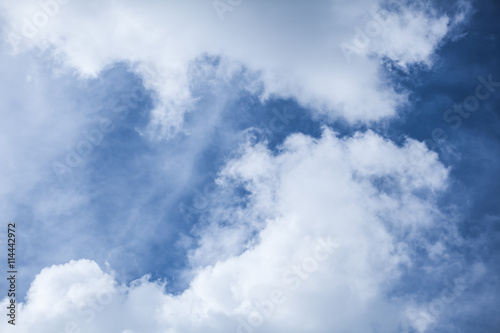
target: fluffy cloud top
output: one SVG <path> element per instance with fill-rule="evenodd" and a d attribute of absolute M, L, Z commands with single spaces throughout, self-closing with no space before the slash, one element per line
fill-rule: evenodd
<path fill-rule="evenodd" d="M 390 59 L 405 67 L 414 64 L 431 64 L 433 52 L 448 32 L 459 19 L 434 12 L 431 6 L 403 6 L 392 3 L 385 11 L 379 2 L 372 0 L 360 0 L 341 2 L 324 0 L 311 2 L 293 1 L 233 1 L 227 4 L 221 1 L 149 1 L 140 3 L 132 1 L 71 1 L 51 0 L 18 2 L 2 1 L 0 5 L 6 22 L 4 36 L 18 50 L 37 48 L 49 50 L 63 63 L 75 69 L 83 76 L 93 76 L 116 61 L 129 62 L 145 79 L 146 85 L 156 91 L 157 99 L 151 127 L 167 138 L 181 129 L 185 112 L 189 111 L 193 102 L 187 68 L 190 62 L 205 54 L 220 56 L 228 63 L 228 74 L 243 66 L 255 74 L 257 81 L 246 89 L 262 92 L 262 99 L 271 96 L 289 97 L 330 117 L 343 117 L 351 122 L 370 122 L 395 114 L 397 107 L 406 101 L 405 92 L 396 92 L 380 75 L 379 69 L 382 59 Z"/>
<path fill-rule="evenodd" d="M 274 332 L 278 331 L 297 332 L 355 332 L 376 330 L 390 332 L 422 326 L 422 316 L 415 315 L 415 306 L 425 307 L 409 297 L 388 296 L 405 268 L 413 265 L 417 249 L 437 245 L 420 236 L 442 223 L 442 214 L 436 204 L 436 195 L 447 187 L 448 171 L 422 144 L 411 140 L 399 147 L 371 132 L 359 133 L 349 138 L 338 138 L 335 133 L 325 128 L 322 138 L 316 139 L 300 134 L 292 135 L 286 140 L 278 154 L 274 154 L 262 144 L 247 144 L 241 147 L 240 155 L 227 163 L 218 180 L 221 190 L 229 192 L 242 187 L 249 193 L 244 204 L 237 206 L 228 202 L 215 205 L 204 227 L 200 228 L 198 246 L 190 255 L 192 279 L 189 288 L 179 295 L 165 293 L 161 282 L 148 282 L 148 276 L 127 286 L 116 286 L 111 275 L 104 273 L 91 261 L 83 260 L 44 269 L 33 282 L 26 301 L 20 309 L 18 332 L 107 332 L 112 328 L 118 332 Z M 415 154 L 422 157 L 420 164 L 413 161 Z M 449 250 L 441 245 L 441 257 Z M 430 313 L 426 325 L 432 322 Z"/>

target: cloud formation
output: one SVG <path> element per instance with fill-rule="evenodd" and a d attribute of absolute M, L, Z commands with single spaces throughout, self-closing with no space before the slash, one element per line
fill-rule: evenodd
<path fill-rule="evenodd" d="M 154 138 L 173 139 L 163 146 L 146 135 L 144 129 L 131 121 L 136 141 L 136 159 L 117 159 L 108 165 L 105 192 L 98 181 L 86 187 L 87 175 L 35 196 L 31 212 L 46 223 L 43 230 L 56 230 L 69 214 L 73 218 L 59 239 L 67 240 L 79 233 L 77 248 L 88 245 L 95 235 L 89 229 L 116 213 L 104 227 L 115 240 L 106 255 L 110 261 L 132 267 L 143 253 L 130 254 L 129 238 L 134 234 L 133 244 L 149 242 L 170 217 L 163 216 L 192 182 L 195 161 L 205 150 L 211 129 L 221 125 L 220 118 L 228 100 L 238 100 L 233 95 L 248 94 L 257 100 L 292 99 L 325 124 L 320 135 L 290 134 L 276 150 L 255 136 L 246 140 L 218 172 L 216 196 L 191 230 L 177 245 L 188 249 L 187 265 L 179 276 L 188 287 L 177 294 L 168 293 L 166 281 L 153 281 L 148 275 L 127 285 L 113 267 L 99 267 L 96 260 L 75 260 L 43 269 L 32 282 L 26 300 L 20 304 L 18 332 L 193 332 L 425 332 L 437 326 L 441 317 L 450 326 L 455 302 L 464 296 L 464 290 L 488 272 L 480 262 L 464 273 L 461 256 L 452 250 L 463 242 L 455 229 L 455 213 L 439 201 L 450 182 L 450 170 L 423 143 L 408 138 L 399 145 L 370 130 L 343 137 L 327 126 L 334 120 L 344 119 L 349 124 L 369 124 L 395 116 L 410 92 L 391 84 L 382 65 L 392 63 L 402 71 L 433 66 L 435 51 L 448 39 L 469 10 L 462 2 L 455 11 L 440 11 L 427 2 L 401 4 L 369 0 L 337 1 L 192 1 L 188 4 L 177 1 L 75 1 L 49 0 L 20 2 L 2 1 L 2 35 L 20 58 L 42 50 L 52 62 L 41 64 L 53 70 L 75 71 L 86 84 L 121 61 L 143 80 L 144 87 L 153 92 L 154 105 L 147 128 Z M 78 142 L 95 115 L 87 110 L 71 113 L 61 109 L 77 110 L 64 90 L 48 90 L 65 82 L 41 81 L 16 67 L 0 65 L 2 70 L 18 80 L 3 84 L 0 99 L 20 111 L 2 121 L 1 150 L 9 161 L 0 172 L 22 174 L 2 187 L 4 197 L 15 191 L 25 195 L 42 187 L 51 162 L 61 154 L 67 142 Z M 406 274 L 410 271 L 427 272 L 439 290 L 422 291 Z M 122 178 L 131 178 L 138 183 L 146 179 L 147 193 L 116 203 L 136 189 L 133 181 L 123 187 Z M 211 103 L 199 105 L 195 90 L 214 90 Z M 195 121 L 192 129 L 186 126 L 186 116 L 206 107 L 208 111 Z M 0 207 L 3 212 L 15 211 L 22 199 L 15 198 Z M 109 142 L 121 148 L 127 138 L 115 135 Z M 115 164 L 126 165 L 121 175 L 111 175 Z M 100 207 L 87 210 L 87 205 L 95 199 L 103 200 Z M 22 122 L 27 133 L 18 133 L 15 125 Z M 243 133 L 260 129 L 246 128 L 238 132 L 238 141 Z M 0 328 L 9 332 L 14 329 L 1 321 Z M 236 87 L 230 84 L 237 76 L 243 76 Z M 20 153 L 31 146 L 29 159 Z M 6 95 L 11 89 L 17 93 L 12 100 Z M 149 231 L 140 220 L 148 219 Z M 133 177 L 140 168 L 143 177 Z M 22 99 L 31 94 L 33 102 Z M 13 139 L 16 146 L 3 143 Z M 118 193 L 124 197 L 108 199 Z M 43 99 L 50 94 L 51 104 Z"/>
<path fill-rule="evenodd" d="M 146 87 L 156 90 L 157 98 L 150 128 L 162 137 L 170 137 L 181 130 L 185 113 L 192 110 L 193 100 L 190 88 L 189 64 L 205 54 L 219 56 L 228 63 L 228 74 L 243 66 L 255 74 L 255 82 L 246 88 L 260 94 L 263 99 L 274 97 L 291 98 L 331 119 L 341 117 L 351 122 L 371 122 L 395 115 L 397 109 L 406 99 L 406 91 L 396 91 L 380 72 L 381 62 L 390 60 L 405 68 L 415 64 L 431 65 L 433 53 L 453 27 L 463 19 L 463 10 L 456 15 L 440 13 L 429 4 L 416 5 L 391 3 L 385 6 L 375 0 L 358 0 L 345 3 L 325 0 L 306 3 L 299 1 L 235 1 L 220 8 L 215 2 L 200 0 L 187 3 L 175 1 L 121 2 L 51 0 L 43 2 L 1 2 L 1 8 L 7 23 L 4 36 L 17 50 L 47 49 L 63 64 L 75 69 L 83 76 L 94 76 L 117 61 L 127 61 L 145 80 Z"/>
<path fill-rule="evenodd" d="M 32 283 L 27 300 L 20 309 L 18 332 L 86 332 L 105 332 L 112 328 L 120 332 L 213 332 L 228 331 L 241 332 L 312 331 L 319 332 L 342 331 L 396 331 L 405 325 L 420 325 L 412 311 L 416 303 L 410 298 L 389 296 L 404 270 L 413 265 L 416 249 L 437 245 L 421 237 L 425 232 L 440 227 L 443 217 L 435 199 L 447 188 L 448 170 L 438 161 L 436 153 L 427 151 L 423 144 L 410 140 L 400 147 L 372 132 L 359 133 L 349 138 L 340 138 L 329 129 L 324 129 L 322 137 L 317 139 L 301 134 L 290 135 L 276 155 L 261 143 L 249 143 L 241 147 L 239 156 L 228 162 L 220 174 L 218 184 L 225 191 L 232 191 L 242 187 L 248 192 L 245 203 L 236 207 L 229 202 L 217 204 L 199 231 L 198 247 L 191 254 L 192 279 L 188 289 L 178 295 L 166 294 L 163 282 L 150 282 L 147 276 L 127 286 L 115 283 L 112 275 L 105 273 L 92 261 L 82 260 L 44 269 Z M 417 165 L 410 160 L 414 151 L 424 151 L 424 162 Z M 440 244 L 441 255 L 449 250 Z M 227 242 L 236 238 L 240 242 Z"/>

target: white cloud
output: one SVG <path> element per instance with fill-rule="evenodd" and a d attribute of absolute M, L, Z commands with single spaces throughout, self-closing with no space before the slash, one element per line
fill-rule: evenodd
<path fill-rule="evenodd" d="M 221 202 L 214 207 L 212 216 L 205 228 L 199 230 L 200 246 L 191 256 L 193 278 L 188 289 L 178 296 L 165 293 L 163 283 L 149 282 L 148 276 L 127 286 L 116 286 L 111 275 L 103 273 L 93 262 L 84 260 L 44 269 L 32 283 L 27 302 L 20 308 L 17 332 L 63 332 L 68 322 L 78 326 L 82 332 L 107 332 L 111 329 L 120 332 L 239 332 L 302 332 L 306 331 L 325 332 L 396 331 L 401 323 L 401 315 L 411 316 L 415 307 L 413 300 L 388 296 L 388 292 L 398 281 L 403 267 L 412 265 L 416 246 L 428 244 L 418 235 L 437 226 L 441 214 L 435 202 L 436 194 L 447 187 L 448 170 L 438 161 L 436 153 L 425 151 L 426 163 L 416 164 L 410 162 L 413 152 L 422 150 L 421 144 L 410 140 L 401 148 L 371 132 L 340 139 L 327 128 L 319 140 L 298 133 L 287 138 L 278 154 L 274 154 L 260 143 L 243 145 L 240 156 L 228 162 L 220 174 L 219 185 L 227 191 L 243 186 L 250 194 L 245 206 L 235 207 L 232 202 Z M 100 293 L 109 292 L 104 306 L 94 304 Z M 225 243 L 234 234 L 239 241 L 226 248 L 213 245 Z M 230 218 L 226 221 L 217 219 L 221 210 Z M 240 228 L 246 228 L 245 237 L 239 237 Z M 252 230 L 256 232 L 255 237 L 247 237 Z M 202 258 L 196 253 L 203 253 L 208 258 Z M 359 147 L 369 147 L 369 153 Z"/>
<path fill-rule="evenodd" d="M 241 65 L 258 74 L 264 89 L 262 97 L 275 96 L 295 98 L 300 103 L 333 117 L 343 117 L 352 122 L 368 122 L 394 115 L 397 107 L 406 100 L 405 93 L 396 93 L 379 73 L 380 57 L 387 57 L 405 66 L 417 63 L 431 64 L 431 55 L 450 28 L 450 22 L 458 22 L 454 18 L 443 15 L 432 14 L 432 8 L 426 6 L 402 8 L 392 11 L 384 21 L 379 2 L 372 0 L 359 0 L 346 2 L 322 1 L 307 2 L 295 1 L 245 1 L 224 14 L 225 19 L 221 21 L 211 1 L 201 0 L 188 3 L 176 1 L 149 1 L 140 3 L 131 1 L 72 1 L 63 5 L 54 0 L 19 2 L 1 1 L 2 12 L 9 28 L 5 33 L 6 39 L 16 32 L 22 42 L 14 44 L 21 49 L 41 48 L 48 49 L 63 63 L 78 70 L 84 76 L 95 76 L 104 68 L 117 61 L 128 61 L 145 79 L 145 84 L 156 91 L 158 96 L 151 125 L 167 138 L 182 128 L 184 113 L 190 110 L 193 100 L 189 90 L 190 80 L 187 74 L 189 63 L 204 54 L 219 55 L 234 69 Z M 340 47 L 341 43 L 352 43 L 358 36 L 357 29 L 368 31 L 369 47 L 359 49 L 348 64 Z M 54 5 L 44 11 L 39 3 L 49 3 Z M 379 10 L 378 21 L 370 12 Z M 383 28 L 378 31 L 374 24 L 382 24 Z"/>
<path fill-rule="evenodd" d="M 102 272 L 94 261 L 82 260 L 44 269 L 33 281 L 26 302 L 19 307 L 19 324 L 15 332 L 111 332 L 207 332 L 236 331 L 240 321 L 247 322 L 256 304 L 279 303 L 278 289 L 286 297 L 259 326 L 259 332 L 347 331 L 394 331 L 400 322 L 399 315 L 403 309 L 409 318 L 426 306 L 401 299 L 387 299 L 386 292 L 399 277 L 402 266 L 412 265 L 414 246 L 422 241 L 419 233 L 434 227 L 442 215 L 435 201 L 437 193 L 446 188 L 448 171 L 422 143 L 410 140 L 401 148 L 371 132 L 340 140 L 328 129 L 320 140 L 299 134 L 290 136 L 276 155 L 263 144 L 246 144 L 239 157 L 229 162 L 220 174 L 219 185 L 230 198 L 235 188 L 244 187 L 250 194 L 245 206 L 236 207 L 223 195 L 206 217 L 207 226 L 198 230 L 198 247 L 189 254 L 191 286 L 180 295 L 165 294 L 163 285 L 144 278 L 128 286 L 117 286 L 112 275 Z M 374 19 L 369 10 L 380 6 L 375 0 L 342 2 L 245 1 L 220 20 L 210 1 L 189 2 L 167 1 L 131 2 L 73 1 L 57 7 L 57 12 L 18 46 L 23 53 L 46 49 L 62 64 L 75 69 L 84 77 L 94 76 L 117 61 L 125 61 L 144 78 L 146 87 L 156 90 L 157 98 L 151 128 L 167 138 L 182 128 L 184 115 L 192 106 L 190 63 L 204 54 L 220 55 L 222 64 L 214 79 L 225 81 L 244 66 L 260 79 L 251 81 L 246 88 L 258 93 L 262 82 L 264 99 L 270 96 L 290 97 L 332 118 L 341 116 L 352 122 L 368 122 L 394 115 L 398 105 L 405 102 L 405 93 L 397 93 L 380 76 L 380 57 L 387 57 L 405 67 L 416 64 L 432 65 L 432 54 L 449 31 L 453 17 L 434 15 L 426 8 L 403 8 L 392 13 L 382 32 L 370 38 L 370 46 L 346 60 L 339 45 L 356 37 L 356 27 L 363 28 Z M 64 112 L 40 102 L 42 95 L 61 101 L 61 95 L 37 89 L 28 102 L 19 93 L 23 108 L 2 123 L 3 142 L 17 142 L 0 148 L 10 161 L 0 171 L 28 175 L 7 183 L 2 194 L 26 193 L 45 176 L 49 164 L 61 150 L 61 142 L 73 142 L 88 120 L 85 114 L 61 116 Z M 21 34 L 26 22 L 45 17 L 38 2 L 0 1 L 7 39 L 12 31 Z M 76 190 L 62 196 L 59 191 L 47 191 L 48 199 L 34 204 L 35 215 L 67 214 L 87 203 L 88 198 Z M 330 236 L 336 244 L 331 253 L 318 256 L 318 245 Z M 433 257 L 446 255 L 446 246 L 423 243 Z M 17 92 L 37 83 L 37 76 L 27 70 L 28 82 L 15 82 Z M 22 155 L 34 141 L 33 156 Z M 2 81 L 4 91 L 12 91 L 11 82 Z M 2 321 L 0 327 L 10 332 L 12 328 Z M 122 247 L 111 253 L 121 258 Z M 424 331 L 431 321 L 420 326 L 412 325 Z M 17 134 L 20 122 L 25 132 Z M 7 213 L 14 208 L 2 207 Z"/>
<path fill-rule="evenodd" d="M 433 63 L 431 58 L 436 48 L 448 31 L 450 22 L 450 18 L 446 16 L 438 16 L 434 17 L 424 13 L 405 8 L 402 12 L 395 15 L 391 15 L 386 27 L 382 30 L 380 42 L 373 44 L 369 51 L 376 53 L 381 56 L 385 56 L 393 60 L 403 67 L 406 67 L 410 64 L 417 64 L 422 63 L 430 66 Z"/>

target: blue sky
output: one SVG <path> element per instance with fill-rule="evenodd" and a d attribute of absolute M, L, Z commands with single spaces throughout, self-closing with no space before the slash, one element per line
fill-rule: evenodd
<path fill-rule="evenodd" d="M 391 1 L 357 0 L 347 4 L 337 1 L 194 1 L 189 5 L 174 1 L 116 2 L 44 0 L 15 3 L 0 0 L 0 87 L 1 123 L 0 210 L 6 226 L 0 232 L 3 242 L 8 221 L 17 222 L 18 322 L 15 327 L 2 320 L 2 332 L 257 332 L 497 332 L 499 328 L 499 232 L 500 126 L 499 5 L 493 1 Z M 4 278 L 0 290 L 9 289 Z"/>

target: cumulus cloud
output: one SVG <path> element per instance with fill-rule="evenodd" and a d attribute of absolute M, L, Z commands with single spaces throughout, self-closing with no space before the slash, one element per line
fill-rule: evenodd
<path fill-rule="evenodd" d="M 256 74 L 257 82 L 246 88 L 251 90 L 261 86 L 260 92 L 263 99 L 273 96 L 296 99 L 300 103 L 332 118 L 343 117 L 351 122 L 368 122 L 394 115 L 398 106 L 406 100 L 405 92 L 396 92 L 383 78 L 379 69 L 382 59 L 388 58 L 405 67 L 414 64 L 424 63 L 430 66 L 432 53 L 458 19 L 434 12 L 431 5 L 413 6 L 392 5 L 384 9 L 383 4 L 373 0 L 357 0 L 346 3 L 326 0 L 310 2 L 292 1 L 237 1 L 221 6 L 222 1 L 210 1 L 200 0 L 187 3 L 175 1 L 150 1 L 138 3 L 133 1 L 74 1 L 49 0 L 21 2 L 1 1 L 1 6 L 6 26 L 4 37 L 18 50 L 47 49 L 62 63 L 77 70 L 83 76 L 95 76 L 103 69 L 117 61 L 127 61 L 145 80 L 145 84 L 156 91 L 157 98 L 150 128 L 164 137 L 169 137 L 182 129 L 184 114 L 192 108 L 193 98 L 190 90 L 189 63 L 205 54 L 223 57 L 233 71 L 243 66 Z"/>
<path fill-rule="evenodd" d="M 269 332 L 284 331 L 291 332 L 372 331 L 395 332 L 404 325 L 413 325 L 417 330 L 433 321 L 412 323 L 423 305 L 403 296 L 390 296 L 391 290 L 398 282 L 403 271 L 414 264 L 415 250 L 435 244 L 421 235 L 442 223 L 442 214 L 435 200 L 448 186 L 448 170 L 439 162 L 436 154 L 426 150 L 422 143 L 410 140 L 400 147 L 370 131 L 342 139 L 326 127 L 318 140 L 299 133 L 288 137 L 276 155 L 262 143 L 248 143 L 242 146 L 238 156 L 229 161 L 221 171 L 218 180 L 219 187 L 228 193 L 244 188 L 247 194 L 240 206 L 223 200 L 215 205 L 198 232 L 198 246 L 190 254 L 192 279 L 187 289 L 177 296 L 164 292 L 165 283 L 150 281 L 147 276 L 126 286 L 115 284 L 112 274 L 104 273 L 93 261 L 83 260 L 44 269 L 32 283 L 27 299 L 20 308 L 18 332 L 108 332 L 111 326 L 116 332 Z M 426 162 L 414 163 L 411 158 L 417 150 Z M 233 236 L 239 241 L 225 242 Z M 225 248 L 214 244 L 232 244 Z M 243 227 L 245 237 L 238 237 Z M 443 256 L 449 249 L 441 248 Z"/>
<path fill-rule="evenodd" d="M 379 42 L 370 43 L 368 38 L 366 42 L 358 43 L 361 49 L 366 45 L 365 49 L 367 53 L 374 53 L 382 57 L 387 57 L 405 69 L 410 64 L 424 64 L 428 66 L 432 65 L 432 57 L 435 50 L 449 30 L 450 22 L 450 18 L 446 16 L 431 15 L 418 10 L 416 11 L 409 8 L 403 8 L 402 10 L 394 14 L 387 13 L 379 27 L 373 27 L 377 21 L 373 20 L 364 27 L 365 36 L 369 37 L 369 33 L 374 34 L 380 33 L 381 37 Z"/>
<path fill-rule="evenodd" d="M 428 313 L 429 301 L 391 294 L 405 270 L 416 264 L 416 252 L 434 261 L 451 259 L 448 243 L 458 241 L 455 233 L 430 240 L 422 235 L 437 228 L 453 228 L 453 223 L 436 203 L 441 192 L 447 189 L 449 171 L 424 144 L 410 139 L 400 146 L 370 131 L 342 138 L 325 126 L 321 138 L 292 133 L 275 152 L 262 142 L 247 141 L 220 172 L 217 181 L 219 196 L 194 229 L 196 238 L 189 252 L 186 275 L 189 287 L 178 295 L 165 293 L 165 282 L 144 277 L 127 285 L 118 284 L 119 277 L 104 272 L 94 261 L 80 260 L 45 268 L 33 281 L 25 301 L 19 304 L 19 322 L 15 332 L 222 332 L 265 332 L 398 331 L 402 326 L 423 332 L 434 324 L 438 315 Z M 3 34 L 20 57 L 43 49 L 59 66 L 76 70 L 83 78 L 95 77 L 119 61 L 126 62 L 156 96 L 149 126 L 151 132 L 167 139 L 184 129 L 184 118 L 195 102 L 191 88 L 196 84 L 211 86 L 210 80 L 226 82 L 237 73 L 249 73 L 244 88 L 263 100 L 274 97 L 291 98 L 329 120 L 342 117 L 352 123 L 368 123 L 395 115 L 398 107 L 405 102 L 407 92 L 394 89 L 381 72 L 380 63 L 389 60 L 404 68 L 417 64 L 432 65 L 433 54 L 461 17 L 435 12 L 431 6 L 400 6 L 369 0 L 357 0 L 344 3 L 329 1 L 234 1 L 224 7 L 217 1 L 193 1 L 188 4 L 177 1 L 120 2 L 47 0 L 18 2 L 1 1 Z M 30 104 L 2 125 L 5 143 L 14 137 L 19 151 L 30 144 L 23 140 L 37 141 L 43 150 L 34 155 L 33 163 L 20 163 L 26 159 L 4 144 L 0 148 L 15 158 L 0 170 L 7 175 L 21 165 L 32 178 L 25 179 L 26 192 L 43 177 L 40 164 L 48 165 L 62 149 L 61 141 L 74 141 L 90 117 L 80 114 L 60 118 L 61 110 L 45 106 L 40 113 Z M 77 190 L 64 192 L 48 191 L 47 199 L 34 204 L 34 212 L 41 217 L 71 213 L 91 200 Z M 194 79 L 190 66 L 208 54 L 219 60 L 218 72 L 206 80 Z M 17 136 L 13 128 L 22 121 L 30 135 Z M 12 193 L 18 184 L 11 181 L 2 194 Z M 122 258 L 126 248 L 118 248 L 109 256 Z M 9 332 L 14 330 L 2 320 L 0 327 Z M 176 174 L 189 179 L 190 170 Z M 200 151 L 194 148 L 185 154 L 194 156 Z M 48 122 L 52 122 L 50 135 L 46 135 Z M 30 86 L 20 79 L 18 86 Z"/>

